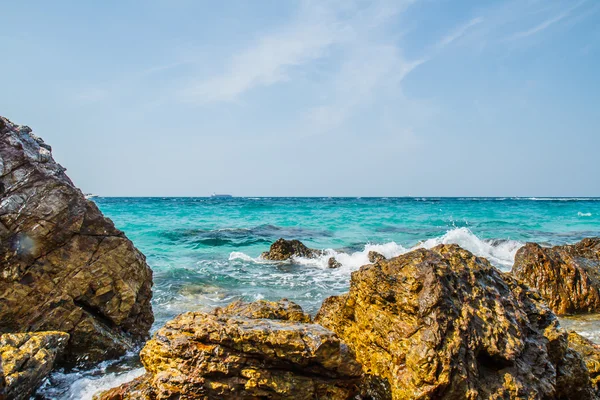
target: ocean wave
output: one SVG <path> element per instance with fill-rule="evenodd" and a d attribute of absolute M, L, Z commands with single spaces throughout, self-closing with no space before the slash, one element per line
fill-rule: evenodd
<path fill-rule="evenodd" d="M 363 250 L 347 253 L 331 249 L 325 249 L 323 255 L 315 258 L 309 258 L 295 257 L 289 262 L 301 265 L 313 266 L 323 269 L 328 269 L 328 261 L 332 256 L 343 266 L 335 271 L 343 272 L 353 271 L 365 264 L 369 264 L 368 254 L 371 250 L 382 254 L 387 258 L 392 258 L 419 248 L 429 249 L 441 244 L 457 244 L 476 255 L 487 259 L 494 265 L 505 271 L 510 270 L 514 262 L 514 258 L 518 249 L 523 246 L 523 242 L 507 239 L 501 239 L 485 240 L 478 237 L 467 228 L 462 227 L 452 229 L 442 236 L 422 241 L 411 248 L 407 248 L 395 242 L 376 244 L 369 243 L 365 245 Z M 252 257 L 242 252 L 235 252 L 230 253 L 229 260 L 240 260 L 255 263 L 275 263 L 265 260 L 260 257 Z"/>
<path fill-rule="evenodd" d="M 588 212 L 586 213 L 581 212 L 579 212 L 576 214 L 580 217 L 588 217 L 592 216 L 592 213 Z"/>

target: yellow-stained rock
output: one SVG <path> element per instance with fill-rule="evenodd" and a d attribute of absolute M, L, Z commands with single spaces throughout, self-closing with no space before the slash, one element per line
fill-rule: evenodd
<path fill-rule="evenodd" d="M 146 344 L 139 357 L 148 373 L 134 381 L 96 396 L 100 400 L 165 399 L 327 399 L 340 400 L 353 398 L 357 393 L 357 385 L 362 375 L 361 368 L 345 344 L 331 331 L 312 323 L 297 305 L 287 301 L 278 302 L 261 302 L 247 304 L 238 302 L 210 314 L 198 312 L 185 313 L 169 322 Z"/>
<path fill-rule="evenodd" d="M 32 133 L 29 127 L 17 125 L 0 116 L 0 257 L 0 333 L 55 330 L 67 332 L 71 335 L 64 359 L 70 363 L 93 362 L 117 356 L 134 347 L 134 342 L 146 339 L 153 320 L 150 302 L 151 297 L 152 273 L 143 256 L 112 222 L 104 217 L 94 202 L 86 200 L 65 173 L 65 169 L 53 160 L 50 147 Z"/>
<path fill-rule="evenodd" d="M 583 337 L 576 332 L 570 331 L 569 334 L 569 347 L 580 354 L 582 356 L 590 375 L 592 386 L 597 396 L 600 396 L 600 346 Z"/>
<path fill-rule="evenodd" d="M 573 245 L 557 246 L 549 248 L 543 247 L 535 243 L 528 243 L 517 251 L 512 271 L 515 276 L 526 283 L 531 287 L 537 289 L 553 311 L 559 315 L 600 312 L 600 238 L 587 238 Z"/>
<path fill-rule="evenodd" d="M 4 393 L 6 400 L 22 400 L 29 399 L 42 381 L 52 369 L 55 362 L 62 354 L 69 340 L 69 334 L 62 332 L 37 332 L 33 333 L 0 334 L 0 399 Z"/>
<path fill-rule="evenodd" d="M 328 298 L 315 318 L 316 322 L 337 333 L 354 352 L 368 377 L 365 381 L 365 393 L 379 399 L 593 399 L 588 372 L 579 354 L 567 348 L 567 335 L 559 329 L 556 317 L 542 302 L 540 297 L 512 278 L 498 271 L 486 261 L 455 245 L 441 245 L 430 250 L 420 249 L 395 258 L 364 266 L 352 274 L 349 294 Z"/>

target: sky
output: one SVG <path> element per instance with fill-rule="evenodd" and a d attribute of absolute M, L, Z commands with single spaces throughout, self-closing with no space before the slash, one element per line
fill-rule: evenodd
<path fill-rule="evenodd" d="M 205 196 L 215 192 L 244 196 L 600 196 L 600 1 L 519 0 L 509 1 L 400 0 L 390 1 L 307 0 L 205 1 L 185 0 L 29 1 L 4 1 L 0 8 L 0 114 L 16 123 L 27 125 L 52 146 L 54 156 L 81 190 L 104 196 Z"/>

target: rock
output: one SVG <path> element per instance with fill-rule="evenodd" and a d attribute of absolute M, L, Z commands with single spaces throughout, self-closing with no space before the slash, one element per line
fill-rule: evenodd
<path fill-rule="evenodd" d="M 328 260 L 328 267 L 331 268 L 338 268 L 342 266 L 342 264 L 338 261 L 334 258 L 336 257 L 330 257 Z"/>
<path fill-rule="evenodd" d="M 112 222 L 103 216 L 94 202 L 86 200 L 64 172 L 64 168 L 54 161 L 49 147 L 27 127 L 16 125 L 0 116 L 4 126 L 0 134 L 0 256 L 0 332 L 48 331 L 53 330 L 68 332 L 70 337 L 65 356 L 67 363 L 92 362 L 120 355 L 134 346 L 135 342 L 146 339 L 153 320 L 150 302 L 151 296 L 152 273 L 143 256 Z"/>
<path fill-rule="evenodd" d="M 571 331 L 568 336 L 569 342 L 569 348 L 577 352 L 582 356 L 588 371 L 589 371 L 592 387 L 597 396 L 600 396 L 600 346 L 583 337 L 575 332 Z"/>
<path fill-rule="evenodd" d="M 354 360 L 353 355 L 334 333 L 316 324 L 308 323 L 308 317 L 303 314 L 299 306 L 287 301 L 276 302 L 237 303 L 211 313 L 190 312 L 180 315 L 160 329 L 139 354 L 147 373 L 133 382 L 98 395 L 97 399 L 156 399 L 179 398 L 240 399 L 349 399 L 356 395 L 358 382 L 362 374 L 360 365 Z"/>
<path fill-rule="evenodd" d="M 509 276 L 498 271 L 485 259 L 479 258 L 455 245 L 441 245 L 429 250 L 419 249 L 392 259 L 364 266 L 352 274 L 349 294 L 327 298 L 315 318 L 316 322 L 333 331 L 354 351 L 367 376 L 364 393 L 377 399 L 592 399 L 589 375 L 579 354 L 569 350 L 566 333 L 559 329 L 557 318 L 542 302 L 539 296 Z"/>
<path fill-rule="evenodd" d="M 512 273 L 531 287 L 537 289 L 553 311 L 559 315 L 595 312 L 600 312 L 600 238 L 589 238 L 573 245 L 557 246 L 550 248 L 546 248 L 534 243 L 528 243 L 516 252 L 515 261 Z"/>
<path fill-rule="evenodd" d="M 374 251 L 369 251 L 368 256 L 369 262 L 374 263 L 381 261 L 386 260 L 386 257 L 379 253 Z"/>
<path fill-rule="evenodd" d="M 262 253 L 262 258 L 267 259 L 265 260 L 281 261 L 287 260 L 293 257 L 315 258 L 323 254 L 321 251 L 308 248 L 303 243 L 298 240 L 288 240 L 280 238 L 270 246 L 269 251 Z"/>
<path fill-rule="evenodd" d="M 38 332 L 36 333 L 28 333 L 6 334 L 0 335 L 0 395 L 4 394 L 6 399 L 22 400 L 29 399 L 52 369 L 55 362 L 62 355 L 70 336 L 63 332 Z"/>

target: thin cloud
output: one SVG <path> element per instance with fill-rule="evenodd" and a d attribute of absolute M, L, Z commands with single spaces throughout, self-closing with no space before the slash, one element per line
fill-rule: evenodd
<path fill-rule="evenodd" d="M 545 30 L 560 21 L 566 18 L 570 15 L 572 11 L 581 6 L 586 0 L 578 2 L 575 6 L 563 11 L 557 15 L 548 19 L 537 25 L 527 30 L 515 33 L 509 39 L 513 40 L 518 39 L 526 38 L 539 33 Z"/>
<path fill-rule="evenodd" d="M 463 36 L 464 36 L 467 31 L 472 27 L 483 22 L 483 18 L 478 17 L 471 20 L 467 23 L 449 34 L 441 39 L 438 43 L 436 47 L 438 48 L 442 48 L 454 42 Z"/>

